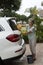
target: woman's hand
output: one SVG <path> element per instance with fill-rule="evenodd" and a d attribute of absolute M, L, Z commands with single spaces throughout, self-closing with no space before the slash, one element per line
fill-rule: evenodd
<path fill-rule="evenodd" d="M 28 32 L 25 32 L 26 35 L 28 35 Z"/>
<path fill-rule="evenodd" d="M 27 34 L 27 35 L 33 32 L 30 31 L 25 33 Z"/>

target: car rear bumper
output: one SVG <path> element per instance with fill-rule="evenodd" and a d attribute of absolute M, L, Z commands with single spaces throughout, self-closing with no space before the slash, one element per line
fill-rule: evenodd
<path fill-rule="evenodd" d="M 2 60 L 6 60 L 15 59 L 15 60 L 21 58 L 25 52 L 26 49 L 24 40 L 22 40 L 22 44 L 18 47 L 20 47 L 19 51 L 18 49 L 14 51 L 14 48 L 13 51 L 9 52 L 10 53 L 7 52 L 6 54 L 4 53 L 5 54 L 2 58 L 1 56 Z"/>
<path fill-rule="evenodd" d="M 9 58 L 2 61 L 8 61 L 17 60 L 21 58 L 24 54 L 26 50 L 26 47 L 24 51 L 22 54 L 15 57 Z"/>

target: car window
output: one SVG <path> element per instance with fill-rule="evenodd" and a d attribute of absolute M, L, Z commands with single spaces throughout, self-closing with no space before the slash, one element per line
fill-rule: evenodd
<path fill-rule="evenodd" d="M 15 24 L 12 20 L 8 20 L 8 22 L 9 24 L 12 29 L 13 30 L 17 30 L 17 26 Z"/>
<path fill-rule="evenodd" d="M 1 24 L 0 26 L 0 32 L 2 31 L 6 31 L 5 30 Z"/>

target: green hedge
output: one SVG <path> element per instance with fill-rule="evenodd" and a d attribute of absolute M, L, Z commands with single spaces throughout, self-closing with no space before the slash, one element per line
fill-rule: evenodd
<path fill-rule="evenodd" d="M 43 25 L 41 25 L 41 23 L 43 20 L 43 19 L 41 19 L 37 16 L 35 16 L 34 19 L 37 31 L 36 29 L 36 32 L 37 42 L 43 42 Z M 28 36 L 25 36 L 23 37 L 25 41 L 28 41 Z M 30 17 L 31 16 L 27 17 L 30 18 Z"/>

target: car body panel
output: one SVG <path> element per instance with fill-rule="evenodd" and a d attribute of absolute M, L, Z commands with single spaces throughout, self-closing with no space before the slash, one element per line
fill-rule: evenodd
<path fill-rule="evenodd" d="M 19 45 L 21 46 L 17 45 L 15 47 L 13 46 L 8 47 L 5 49 L 0 53 L 2 60 L 3 60 L 14 57 L 21 55 L 25 50 L 25 46 L 23 42 L 22 40 L 23 45 Z M 18 50 L 22 48 L 22 50 L 16 53 L 17 52 L 14 52 Z"/>
<path fill-rule="evenodd" d="M 7 20 L 3 17 L 4 18 L 0 18 L 0 25 L 2 25 L 2 26 L 5 30 L 4 31 L 0 31 L 0 56 L 2 60 L 3 60 L 14 57 L 18 56 L 22 54 L 23 54 L 23 53 L 25 50 L 25 44 L 23 43 L 25 43 L 23 39 L 21 38 L 19 38 L 21 39 L 16 42 L 12 42 L 6 39 L 7 36 L 12 34 L 16 34 L 20 35 L 21 34 L 20 31 L 16 30 L 13 31 L 7 22 Z M 19 50 L 18 52 L 15 51 Z M 20 49 L 21 49 L 22 50 L 20 50 Z"/>

